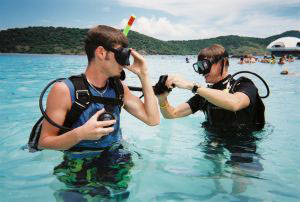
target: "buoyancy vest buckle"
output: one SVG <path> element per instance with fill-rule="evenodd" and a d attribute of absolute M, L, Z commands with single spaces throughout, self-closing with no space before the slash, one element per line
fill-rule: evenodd
<path fill-rule="evenodd" d="M 75 94 L 76 100 L 75 102 L 81 106 L 85 108 L 85 106 L 82 106 L 82 104 L 87 105 L 90 103 L 90 94 L 88 90 L 76 90 Z M 77 102 L 80 101 L 80 103 Z"/>

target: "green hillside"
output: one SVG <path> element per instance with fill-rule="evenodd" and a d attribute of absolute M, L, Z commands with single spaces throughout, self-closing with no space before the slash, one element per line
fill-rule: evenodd
<path fill-rule="evenodd" d="M 184 55 L 193 55 L 198 53 L 203 48 L 215 43 L 222 44 L 227 49 L 230 54 L 235 55 L 251 54 L 258 55 L 262 55 L 266 52 L 265 48 L 272 41 L 282 37 L 291 36 L 300 38 L 300 31 L 288 31 L 281 34 L 272 36 L 265 38 L 244 37 L 232 35 L 207 39 L 176 41 L 162 41 L 130 30 L 128 36 L 130 47 L 134 48 L 139 51 L 145 54 Z M 26 28 L 17 28 L 0 31 L 0 53 L 36 53 L 59 54 L 84 54 L 83 43 L 87 29 L 56 27 L 30 27 Z"/>

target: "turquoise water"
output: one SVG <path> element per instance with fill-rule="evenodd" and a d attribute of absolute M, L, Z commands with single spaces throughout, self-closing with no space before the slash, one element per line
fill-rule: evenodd
<path fill-rule="evenodd" d="M 123 136 L 132 152 L 136 154 L 133 158 L 134 166 L 131 170 L 131 178 L 128 189 L 130 193 L 127 201 L 300 201 L 300 161 L 299 152 L 300 112 L 299 108 L 300 94 L 300 76 L 283 76 L 279 74 L 283 67 L 276 64 L 272 65 L 262 63 L 238 65 L 236 59 L 231 59 L 230 71 L 250 70 L 260 74 L 268 83 L 271 90 L 271 96 L 264 100 L 266 107 L 266 117 L 267 123 L 263 131 L 256 134 L 257 139 L 247 145 L 241 144 L 239 152 L 232 152 L 231 148 L 210 144 L 200 123 L 204 120 L 204 115 L 200 112 L 185 118 L 174 120 L 165 120 L 161 117 L 161 125 L 154 127 L 147 126 L 123 110 L 121 117 Z M 33 124 L 40 116 L 38 105 L 39 94 L 45 85 L 53 79 L 83 72 L 86 65 L 86 58 L 82 56 L 36 55 L 2 55 L 0 57 L 0 157 L 0 201 L 57 201 L 57 192 L 66 188 L 53 174 L 53 168 L 61 162 L 63 156 L 61 152 L 49 151 L 30 153 L 22 148 L 26 143 Z M 154 85 L 161 74 L 176 73 L 203 84 L 203 79 L 193 72 L 191 64 L 185 64 L 185 57 L 179 56 L 147 56 L 151 80 Z M 184 102 L 193 95 L 189 92 L 175 88 L 170 96 L 169 100 L 174 105 Z M 300 72 L 300 59 L 285 65 L 292 72 Z M 127 72 L 127 85 L 138 85 L 139 81 L 134 75 Z M 254 79 L 259 87 L 262 95 L 266 93 L 262 83 Z M 229 160 L 234 156 L 243 160 L 236 162 Z M 190 56 L 190 61 L 195 61 L 195 56 Z"/>

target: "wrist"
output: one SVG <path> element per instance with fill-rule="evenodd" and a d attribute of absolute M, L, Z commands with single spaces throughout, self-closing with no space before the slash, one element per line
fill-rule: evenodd
<path fill-rule="evenodd" d="M 148 71 L 146 67 L 145 69 L 140 71 L 138 74 L 139 77 L 142 78 L 148 77 Z"/>
<path fill-rule="evenodd" d="M 163 106 L 167 104 L 168 102 L 168 100 L 166 99 L 162 99 L 164 100 L 159 100 L 159 106 Z"/>
<path fill-rule="evenodd" d="M 194 83 L 193 84 L 192 90 L 191 88 L 192 93 L 196 94 L 198 89 L 202 86 L 198 85 L 200 84 Z"/>
<path fill-rule="evenodd" d="M 194 83 L 188 83 L 187 88 L 188 90 L 192 90 L 194 86 Z"/>
<path fill-rule="evenodd" d="M 82 126 L 80 127 L 79 127 L 73 130 L 77 141 L 79 142 L 83 140 L 82 133 L 83 135 L 83 128 L 81 128 L 84 126 Z"/>
<path fill-rule="evenodd" d="M 169 104 L 167 100 L 164 102 L 159 104 L 160 108 L 163 109 L 167 108 L 169 105 Z"/>
<path fill-rule="evenodd" d="M 168 103 L 167 96 L 159 95 L 158 97 L 159 105 L 164 105 L 167 101 Z"/>

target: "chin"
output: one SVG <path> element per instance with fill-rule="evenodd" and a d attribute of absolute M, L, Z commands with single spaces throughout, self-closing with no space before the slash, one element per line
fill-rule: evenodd
<path fill-rule="evenodd" d="M 120 77 L 121 73 L 122 72 L 116 72 L 112 74 L 111 77 Z"/>
<path fill-rule="evenodd" d="M 211 82 L 209 78 L 205 78 L 205 82 L 208 83 L 210 83 Z"/>

